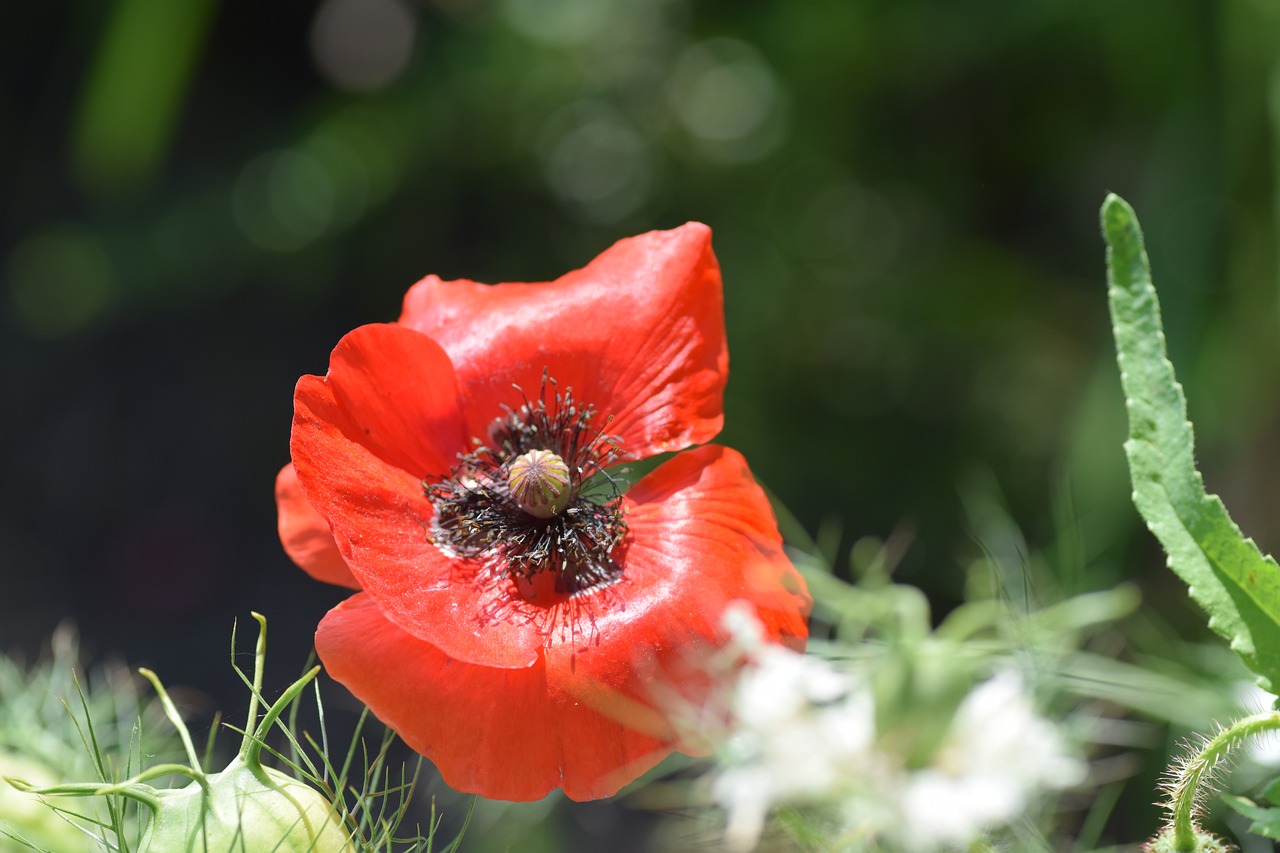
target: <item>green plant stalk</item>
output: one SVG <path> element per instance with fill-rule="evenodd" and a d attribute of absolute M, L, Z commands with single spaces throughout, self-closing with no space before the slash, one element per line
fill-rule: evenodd
<path fill-rule="evenodd" d="M 139 667 L 138 671 L 152 686 L 160 700 L 165 714 L 174 726 L 180 737 L 192 768 L 200 768 L 200 763 L 188 730 L 171 698 L 155 673 L 151 670 L 144 667 Z"/>
<path fill-rule="evenodd" d="M 1181 853 L 1192 853 L 1199 849 L 1199 829 L 1196 820 L 1207 789 L 1212 783 L 1213 774 L 1228 757 L 1230 752 L 1243 741 L 1257 734 L 1280 729 L 1280 712 L 1271 711 L 1259 713 L 1239 720 L 1209 739 L 1200 750 L 1182 763 L 1170 785 L 1170 797 L 1167 807 L 1171 814 L 1174 848 Z"/>

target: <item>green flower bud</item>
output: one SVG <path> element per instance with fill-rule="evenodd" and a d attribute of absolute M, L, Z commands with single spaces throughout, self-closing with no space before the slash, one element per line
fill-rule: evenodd
<path fill-rule="evenodd" d="M 239 756 L 223 771 L 197 780 L 183 788 L 157 791 L 153 818 L 141 842 L 140 853 L 250 853 L 269 850 L 284 853 L 354 853 L 355 849 L 333 805 L 312 787 L 281 772 L 260 765 L 252 766 Z"/>
<path fill-rule="evenodd" d="M 5 777 L 18 791 L 43 795 L 128 797 L 148 807 L 152 816 L 136 849 L 140 853 L 356 853 L 350 830 L 335 804 L 306 783 L 261 764 L 262 737 L 320 670 L 318 665 L 292 684 L 259 720 L 259 703 L 265 655 L 265 618 L 253 613 L 260 625 L 248 717 L 239 752 L 224 770 L 210 775 L 201 769 L 188 729 L 159 679 L 146 668 L 139 671 L 155 688 L 167 717 L 177 730 L 187 754 L 189 765 L 162 764 L 149 767 L 130 779 L 114 785 L 101 783 L 37 784 L 47 779 L 29 771 Z M 180 788 L 158 789 L 146 783 L 154 778 L 186 776 L 193 781 Z M 54 846 L 59 851 L 77 848 Z"/>
<path fill-rule="evenodd" d="M 65 851 L 86 850 L 87 842 L 84 834 L 48 806 L 58 798 L 45 798 L 17 788 L 0 778 L 0 827 L 42 849 Z M 39 785 L 52 785 L 55 780 L 50 770 L 41 764 L 0 750 L 0 777 L 15 776 Z M 27 851 L 25 845 L 0 833 L 0 851 Z"/>

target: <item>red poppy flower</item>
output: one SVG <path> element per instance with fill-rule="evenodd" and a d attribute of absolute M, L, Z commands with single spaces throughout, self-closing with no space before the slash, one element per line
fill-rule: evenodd
<path fill-rule="evenodd" d="M 304 376 L 296 386 L 291 460 L 277 480 L 280 534 L 287 551 L 302 568 L 321 580 L 362 590 L 324 616 L 316 645 L 326 668 L 415 749 L 433 761 L 452 788 L 498 799 L 535 800 L 557 787 L 577 801 L 608 796 L 681 745 L 657 695 L 666 689 L 697 694 L 696 651 L 722 645 L 721 612 L 734 599 L 753 602 L 772 640 L 802 648 L 809 596 L 785 555 L 770 507 L 739 453 L 707 442 L 720 430 L 727 368 L 720 276 L 706 226 L 694 223 L 621 241 L 582 269 L 549 283 L 486 285 L 427 277 L 408 290 L 399 323 L 362 326 L 344 337 L 332 353 L 327 377 Z M 670 451 L 681 451 L 624 491 L 616 465 Z"/>

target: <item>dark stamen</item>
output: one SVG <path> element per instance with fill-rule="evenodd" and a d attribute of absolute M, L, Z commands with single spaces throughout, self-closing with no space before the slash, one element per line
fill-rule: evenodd
<path fill-rule="evenodd" d="M 530 578 L 543 571 L 555 572 L 557 591 L 574 594 L 616 581 L 620 570 L 611 554 L 628 532 L 621 513 L 619 482 L 605 469 L 624 455 L 616 438 L 590 426 L 597 412 L 591 406 L 578 407 L 568 387 L 562 393 L 544 370 L 539 397 L 533 402 L 526 397 L 518 410 L 509 410 L 491 426 L 488 444 L 477 440 L 477 449 L 462 456 L 448 477 L 424 481 L 424 491 L 436 509 L 432 537 L 437 547 L 460 556 L 493 562 L 517 577 Z M 528 494 L 513 494 L 512 470 L 515 465 L 515 488 L 527 490 L 528 462 L 552 455 L 564 464 L 569 482 L 555 502 L 555 513 L 529 503 Z"/>

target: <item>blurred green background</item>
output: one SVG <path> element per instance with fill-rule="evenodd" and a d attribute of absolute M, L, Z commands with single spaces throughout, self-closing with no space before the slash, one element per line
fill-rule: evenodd
<path fill-rule="evenodd" d="M 427 272 L 488 281 L 548 279 L 582 264 L 621 236 L 696 219 L 710 223 L 724 272 L 732 364 L 723 441 L 744 451 L 761 480 L 843 572 L 853 543 L 868 535 L 907 543 L 895 576 L 927 590 L 941 614 L 964 598 L 967 562 L 984 548 L 971 507 L 998 502 L 1053 571 L 1033 593 L 1049 598 L 1136 578 L 1153 613 L 1192 637 L 1202 624 L 1131 508 L 1122 448 L 1124 417 L 1106 315 L 1097 209 L 1108 190 L 1131 200 L 1146 226 L 1174 361 L 1187 387 L 1207 480 L 1264 548 L 1280 548 L 1280 406 L 1275 217 L 1280 6 L 1271 0 L 815 0 L 763 3 L 662 0 L 330 0 L 257 4 L 212 0 L 8 3 L 0 33 L 0 357 L 3 379 L 0 646 L 35 648 L 61 618 L 75 618 L 89 644 L 199 686 L 223 709 L 243 706 L 225 657 L 230 621 L 256 608 L 269 616 L 280 680 L 302 665 L 317 618 L 345 593 L 311 582 L 282 555 L 275 537 L 272 476 L 287 459 L 292 387 L 299 374 L 324 372 L 330 347 L 352 326 L 395 318 L 404 288 Z"/>

